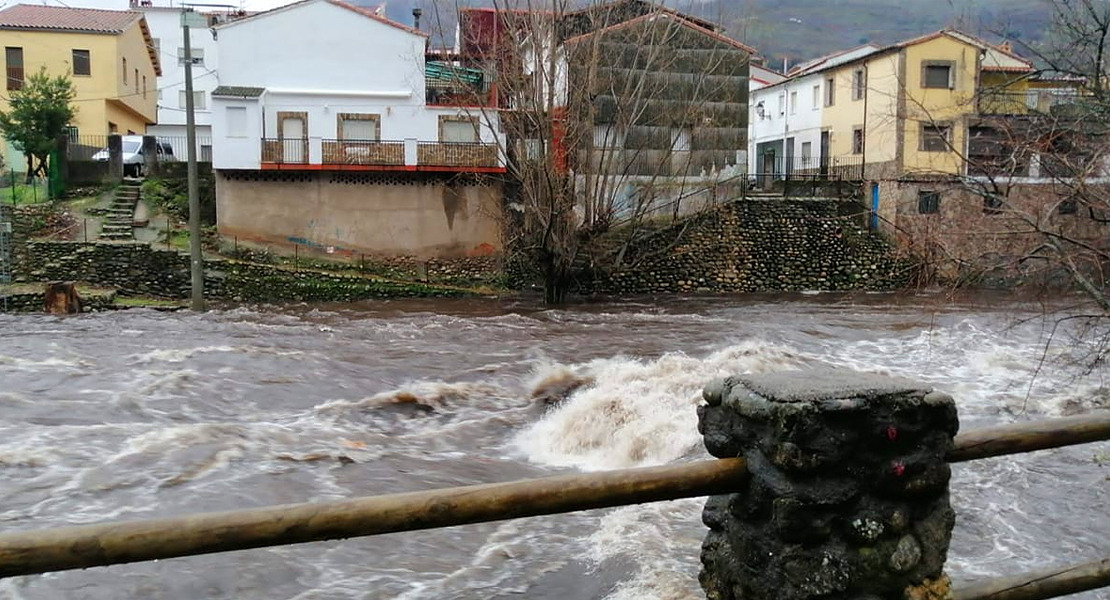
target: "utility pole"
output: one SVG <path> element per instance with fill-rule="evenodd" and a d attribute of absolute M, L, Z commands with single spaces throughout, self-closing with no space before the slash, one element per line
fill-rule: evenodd
<path fill-rule="evenodd" d="M 182 13 L 182 21 L 185 63 L 186 118 L 187 138 L 187 181 L 189 213 L 191 279 L 191 309 L 195 311 L 205 311 L 205 305 L 203 292 L 204 274 L 203 258 L 201 248 L 200 211 L 196 149 L 196 132 L 194 108 L 192 65 L 193 67 L 190 37 L 190 21 L 195 20 L 198 14 L 186 6 Z"/>

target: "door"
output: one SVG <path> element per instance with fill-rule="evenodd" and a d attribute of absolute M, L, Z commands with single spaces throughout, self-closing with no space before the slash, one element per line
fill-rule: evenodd
<path fill-rule="evenodd" d="M 306 155 L 305 123 L 303 117 L 283 117 L 281 125 L 282 162 L 289 163 L 305 163 Z"/>
<path fill-rule="evenodd" d="M 879 209 L 879 183 L 872 183 L 871 190 L 871 203 L 870 226 L 871 231 L 877 231 L 879 223 L 878 221 L 879 217 L 878 211 Z"/>
<path fill-rule="evenodd" d="M 820 140 L 820 163 L 819 174 L 822 176 L 827 176 L 829 168 L 830 138 L 830 132 L 822 130 Z"/>
<path fill-rule="evenodd" d="M 761 187 L 764 189 L 770 189 L 775 176 L 776 158 L 774 150 L 768 150 L 764 152 L 762 160 L 762 176 Z"/>

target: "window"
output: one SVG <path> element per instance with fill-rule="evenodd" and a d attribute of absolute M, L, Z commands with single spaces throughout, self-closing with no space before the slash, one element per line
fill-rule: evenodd
<path fill-rule="evenodd" d="M 790 93 L 790 114 L 793 115 L 797 114 L 798 94 L 795 90 Z"/>
<path fill-rule="evenodd" d="M 853 71 L 852 80 L 852 87 L 853 91 L 852 96 L 852 100 L 859 100 L 863 99 L 866 91 L 866 78 L 864 69 L 857 69 Z"/>
<path fill-rule="evenodd" d="M 692 138 L 692 128 L 674 128 L 671 130 L 672 148 L 673 152 L 688 152 L 691 150 Z"/>
<path fill-rule="evenodd" d="M 6 47 L 5 52 L 7 75 L 7 90 L 18 90 L 22 88 L 24 79 L 23 50 L 22 47 Z"/>
<path fill-rule="evenodd" d="M 988 193 L 983 196 L 983 212 L 986 214 L 994 215 L 1002 212 L 1002 199 L 992 193 Z"/>
<path fill-rule="evenodd" d="M 852 154 L 862 154 L 864 150 L 864 131 L 862 126 L 853 127 L 852 136 Z"/>
<path fill-rule="evenodd" d="M 147 98 L 147 79 L 145 75 L 142 78 L 142 95 L 144 99 Z"/>
<path fill-rule="evenodd" d="M 1057 208 L 1059 214 L 1064 215 L 1077 213 L 1077 208 L 1078 204 L 1074 196 L 1061 200 Z"/>
<path fill-rule="evenodd" d="M 337 136 L 341 140 L 376 141 L 380 140 L 380 116 L 375 114 L 342 113 L 337 116 Z"/>
<path fill-rule="evenodd" d="M 811 163 L 812 157 L 812 142 L 803 142 L 801 146 L 801 159 L 802 167 L 804 168 L 808 167 Z"/>
<path fill-rule="evenodd" d="M 473 143 L 478 141 L 478 133 L 476 124 L 472 119 L 458 118 L 441 118 L 440 125 L 440 141 L 452 143 Z"/>
<path fill-rule="evenodd" d="M 247 127 L 246 123 L 247 119 L 245 106 L 227 106 L 225 112 L 227 124 L 228 137 L 235 137 L 239 138 L 246 137 Z"/>
<path fill-rule="evenodd" d="M 191 47 L 191 57 L 193 65 L 204 65 L 204 48 Z M 179 66 L 185 64 L 185 47 L 179 47 L 177 54 Z"/>
<path fill-rule="evenodd" d="M 72 49 L 72 70 L 74 76 L 87 76 L 91 75 L 91 68 L 90 51 L 86 49 Z"/>
<path fill-rule="evenodd" d="M 924 123 L 921 127 L 921 139 L 920 150 L 927 152 L 946 152 L 950 150 L 952 125 L 947 123 L 935 123 L 937 124 Z"/>
<path fill-rule="evenodd" d="M 127 85 L 128 81 L 128 76 L 127 59 L 122 57 L 122 77 L 123 85 Z"/>
<path fill-rule="evenodd" d="M 918 214 L 934 214 L 939 213 L 939 193 L 933 190 L 920 190 L 918 193 Z"/>
<path fill-rule="evenodd" d="M 925 61 L 922 66 L 922 87 L 927 88 L 950 89 L 954 88 L 953 71 L 953 63 L 941 61 Z"/>
<path fill-rule="evenodd" d="M 820 84 L 813 86 L 812 91 L 812 104 L 813 110 L 818 110 L 821 104 L 821 88 Z"/>
<path fill-rule="evenodd" d="M 134 80 L 133 80 L 135 88 L 135 93 L 138 94 L 139 92 L 139 84 L 140 86 L 138 68 L 134 69 Z"/>
<path fill-rule="evenodd" d="M 205 103 L 205 92 L 201 91 L 194 91 L 193 96 L 194 110 L 202 110 L 206 108 Z M 186 92 L 183 90 L 179 90 L 179 108 L 183 109 L 187 109 L 186 96 Z"/>
<path fill-rule="evenodd" d="M 781 115 L 785 114 L 785 93 L 780 93 L 777 98 L 778 114 Z"/>
<path fill-rule="evenodd" d="M 833 106 L 835 99 L 835 80 L 832 76 L 825 79 L 825 106 Z"/>

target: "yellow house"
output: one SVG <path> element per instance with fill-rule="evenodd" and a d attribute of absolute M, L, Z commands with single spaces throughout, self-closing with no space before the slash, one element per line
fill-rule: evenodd
<path fill-rule="evenodd" d="M 969 126 L 979 114 L 1016 114 L 1037 106 L 1031 95 L 1033 65 L 1002 46 L 994 46 L 961 32 L 945 30 L 878 49 L 856 60 L 824 72 L 825 86 L 834 90 L 822 111 L 823 129 L 829 132 L 831 157 L 857 156 L 865 165 L 865 179 L 878 180 L 914 175 L 960 175 L 965 163 Z"/>
<path fill-rule="evenodd" d="M 70 136 L 102 136 L 112 133 L 143 134 L 147 126 L 156 122 L 157 78 L 161 73 L 159 58 L 143 13 L 135 11 L 119 11 L 19 4 L 0 11 L 0 43 L 4 48 L 6 75 L 5 93 L 0 96 L 0 110 L 7 110 L 7 95 L 21 88 L 26 77 L 44 68 L 49 75 L 70 75 L 76 91 L 76 114 Z M 4 141 L 6 165 L 19 165 L 24 159 Z"/>

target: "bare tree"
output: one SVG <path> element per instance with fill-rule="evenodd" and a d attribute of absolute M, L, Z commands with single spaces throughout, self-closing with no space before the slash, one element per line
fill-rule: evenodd
<path fill-rule="evenodd" d="M 713 24 L 641 0 L 575 3 L 565 0 L 495 0 L 493 11 L 461 11 L 454 60 L 459 65 L 480 69 L 491 83 L 491 105 L 474 111 L 488 126 L 503 132 L 508 171 L 507 197 L 517 216 L 509 246 L 543 277 L 546 302 L 563 302 L 587 247 L 600 234 L 617 230 L 628 238 L 662 212 L 674 215 L 692 187 L 707 186 L 738 171 L 736 167 L 746 143 L 748 49 L 715 31 Z M 616 263 L 623 255 L 619 243 L 604 259 Z"/>

